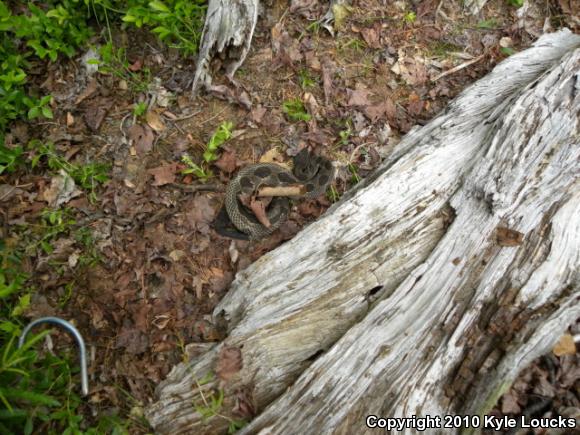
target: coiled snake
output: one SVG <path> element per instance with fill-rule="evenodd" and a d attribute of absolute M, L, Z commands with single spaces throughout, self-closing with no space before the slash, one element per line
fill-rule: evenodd
<path fill-rule="evenodd" d="M 227 186 L 225 198 L 225 209 L 232 224 L 247 237 L 236 237 L 240 238 L 248 238 L 254 240 L 266 237 L 278 228 L 286 219 L 290 211 L 290 201 L 288 197 L 274 196 L 266 213 L 271 226 L 267 227 L 260 223 L 256 217 L 240 203 L 238 197 L 241 193 L 250 195 L 263 187 L 282 187 L 300 184 L 305 186 L 305 197 L 314 198 L 324 193 L 336 174 L 334 167 L 330 161 L 322 157 L 310 153 L 307 149 L 303 149 L 293 158 L 294 166 L 292 172 L 282 166 L 271 163 L 260 163 L 250 165 L 240 170 Z M 230 231 L 228 235 L 216 228 L 221 234 L 233 237 Z"/>

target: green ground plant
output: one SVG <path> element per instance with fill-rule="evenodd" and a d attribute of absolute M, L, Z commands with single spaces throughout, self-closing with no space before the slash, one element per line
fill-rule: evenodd
<path fill-rule="evenodd" d="M 301 100 L 297 98 L 284 101 L 282 105 L 282 110 L 288 117 L 292 121 L 298 122 L 299 121 L 310 121 L 312 117 L 306 112 L 306 108 Z"/>
<path fill-rule="evenodd" d="M 183 170 L 181 171 L 183 175 L 192 174 L 203 181 L 205 181 L 213 176 L 213 174 L 211 170 L 207 168 L 210 163 L 218 159 L 218 150 L 224 143 L 232 137 L 232 130 L 234 126 L 232 122 L 224 121 L 218 127 L 211 137 L 205 147 L 203 155 L 203 161 L 201 165 L 196 164 L 188 154 L 184 154 L 181 158 L 181 162 L 188 166 Z"/>

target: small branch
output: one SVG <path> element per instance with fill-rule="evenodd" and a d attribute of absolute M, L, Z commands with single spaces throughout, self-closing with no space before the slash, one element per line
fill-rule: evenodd
<path fill-rule="evenodd" d="M 270 197 L 277 196 L 303 196 L 306 192 L 306 187 L 302 184 L 293 185 L 274 187 L 264 187 L 259 189 L 257 196 L 261 197 L 270 196 Z"/>
<path fill-rule="evenodd" d="M 463 63 L 455 67 L 440 74 L 433 79 L 432 78 L 432 82 L 434 82 L 448 75 L 452 74 L 473 64 L 477 62 L 482 59 L 485 55 L 486 54 L 483 54 L 473 59 Z"/>

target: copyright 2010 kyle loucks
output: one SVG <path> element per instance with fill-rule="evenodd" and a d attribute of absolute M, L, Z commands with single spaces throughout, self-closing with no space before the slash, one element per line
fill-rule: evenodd
<path fill-rule="evenodd" d="M 400 418 L 390 417 L 381 417 L 374 415 L 368 415 L 366 418 L 366 427 L 389 431 L 401 431 L 407 429 L 413 429 L 417 431 L 423 431 L 433 429 L 461 429 L 472 428 L 481 429 L 502 430 L 518 428 L 527 428 L 532 429 L 536 428 L 557 429 L 574 429 L 578 426 L 575 418 L 565 418 L 560 416 L 552 418 L 532 418 L 524 416 L 514 417 L 505 416 L 501 417 L 491 416 L 486 415 L 482 416 L 469 415 L 465 416 L 455 415 L 433 416 L 418 417 L 416 416 Z"/>

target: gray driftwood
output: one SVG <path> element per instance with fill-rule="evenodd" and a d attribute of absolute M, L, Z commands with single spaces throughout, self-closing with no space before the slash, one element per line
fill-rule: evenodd
<path fill-rule="evenodd" d="M 178 365 L 157 389 L 158 399 L 145 413 L 158 434 L 215 433 L 226 429 L 233 410 L 251 397 L 258 415 L 242 433 L 316 434 L 364 432 L 365 415 L 399 416 L 486 413 L 523 367 L 550 348 L 567 326 L 580 315 L 580 120 L 580 37 L 564 31 L 542 37 L 533 47 L 507 59 L 455 99 L 446 111 L 427 125 L 411 131 L 377 173 L 294 238 L 238 274 L 228 294 L 215 310 L 214 318 L 228 321 L 228 338 L 191 362 Z M 244 367 L 226 382 L 214 375 L 222 351 L 234 348 L 240 350 Z M 194 409 L 213 391 L 224 391 L 225 400 L 217 415 L 205 419 Z"/>
<path fill-rule="evenodd" d="M 211 84 L 211 75 L 209 69 L 209 63 L 216 55 L 226 59 L 226 76 L 232 79 L 235 72 L 242 64 L 250 48 L 252 38 L 257 20 L 259 0 L 210 0 L 208 6 L 204 27 L 201 39 L 196 69 L 193 82 L 193 94 L 202 86 Z"/>

